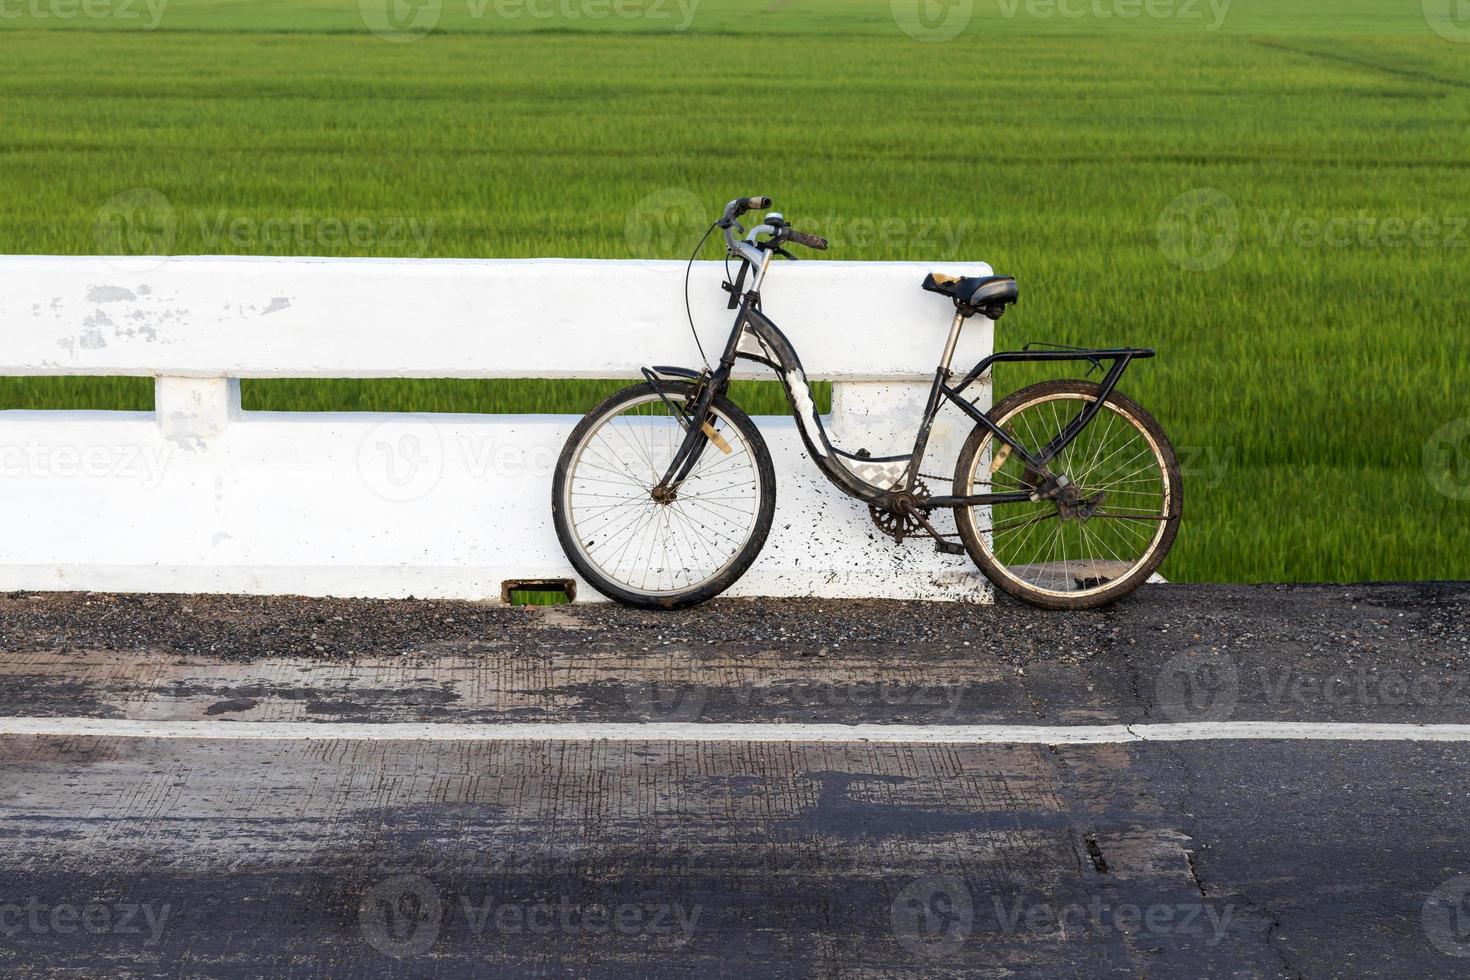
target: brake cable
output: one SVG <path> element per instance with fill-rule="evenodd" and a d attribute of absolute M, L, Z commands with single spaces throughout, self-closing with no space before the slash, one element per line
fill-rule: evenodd
<path fill-rule="evenodd" d="M 684 279 L 684 298 L 689 325 L 707 373 L 711 370 L 706 353 L 695 329 L 689 295 L 689 281 L 693 262 L 714 230 L 718 226 L 718 222 L 712 222 L 698 243 L 687 264 Z"/>

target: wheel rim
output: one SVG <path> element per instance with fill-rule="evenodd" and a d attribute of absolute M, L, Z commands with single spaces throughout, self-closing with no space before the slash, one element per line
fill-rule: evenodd
<path fill-rule="evenodd" d="M 728 455 L 713 445 L 707 447 L 672 501 L 659 502 L 651 492 L 672 461 L 685 432 L 658 394 L 648 394 L 616 406 L 590 426 L 574 449 L 565 480 L 562 501 L 574 546 L 583 561 L 608 581 L 629 592 L 647 596 L 676 596 L 692 592 L 720 577 L 741 556 L 756 529 L 764 487 L 754 452 L 745 434 L 718 407 L 711 410 L 711 423 L 732 451 Z"/>
<path fill-rule="evenodd" d="M 1174 516 L 1175 487 L 1162 447 L 1142 422 L 1117 403 L 1105 402 L 1098 415 L 1051 465 L 1053 474 L 1065 474 L 1075 487 L 1064 502 L 1049 500 L 968 509 L 966 515 L 993 567 L 1005 578 L 1026 591 L 1056 597 L 1092 597 L 1115 587 L 1153 559 Z M 1030 400 L 996 421 L 1028 451 L 1042 447 L 1094 396 L 1076 392 L 1056 392 Z M 1041 479 L 991 434 L 987 434 L 966 475 L 971 493 L 1033 490 Z"/>

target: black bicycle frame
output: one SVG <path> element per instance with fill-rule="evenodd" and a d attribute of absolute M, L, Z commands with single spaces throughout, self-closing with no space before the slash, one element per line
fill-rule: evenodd
<path fill-rule="evenodd" d="M 832 445 L 811 396 L 807 379 L 794 346 L 760 308 L 760 297 L 753 289 L 742 296 L 732 330 L 717 367 L 707 373 L 665 366 L 644 370 L 644 375 L 685 426 L 686 434 L 659 487 L 677 487 L 688 475 L 710 441 L 703 431 L 713 400 L 727 392 L 735 362 L 741 358 L 764 364 L 778 373 L 806 449 L 827 479 L 847 494 L 869 503 L 886 503 L 896 493 L 914 491 L 935 418 L 946 400 L 952 403 L 978 424 L 984 426 L 1039 475 L 1050 476 L 1048 465 L 1093 420 L 1133 358 L 1151 358 L 1156 352 L 1145 348 L 1073 349 L 1002 351 L 983 358 L 953 386 L 949 382 L 954 376 L 947 361 L 967 315 L 957 311 L 945 357 L 937 368 L 911 455 L 870 459 L 849 455 Z M 998 362 L 1088 361 L 1094 365 L 1110 364 L 1100 385 L 1100 397 L 1084 406 L 1048 443 L 1033 454 L 962 394 Z M 947 508 L 1035 500 L 1033 491 L 1016 491 L 965 496 L 936 496 L 925 499 L 925 506 Z M 901 484 L 883 488 L 854 474 L 838 457 L 849 459 L 856 465 L 908 460 Z M 664 377 L 694 381 L 697 394 L 692 409 L 666 394 L 660 383 Z"/>

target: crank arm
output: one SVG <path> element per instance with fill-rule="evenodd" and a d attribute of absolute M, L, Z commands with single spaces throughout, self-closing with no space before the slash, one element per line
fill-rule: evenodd
<path fill-rule="evenodd" d="M 964 554 L 964 547 L 956 543 L 947 541 L 942 534 L 935 529 L 921 510 L 917 508 L 909 508 L 904 514 L 913 519 L 935 540 L 937 550 L 949 554 Z"/>

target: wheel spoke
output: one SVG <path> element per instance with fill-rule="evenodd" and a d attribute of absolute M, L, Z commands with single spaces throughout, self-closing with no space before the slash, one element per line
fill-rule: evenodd
<path fill-rule="evenodd" d="M 659 596 L 684 594 L 709 582 L 743 554 L 760 520 L 762 498 L 772 490 L 765 486 L 751 444 L 744 431 L 717 408 L 710 415 L 711 424 L 731 448 L 728 454 L 710 442 L 670 499 L 657 500 L 653 490 L 673 462 L 686 432 L 655 393 L 640 393 L 610 409 L 588 429 L 570 455 L 562 492 L 573 545 L 602 578 L 626 591 Z"/>
<path fill-rule="evenodd" d="M 1162 454 L 1141 422 L 1108 399 L 1089 423 L 1048 464 L 1049 473 L 1068 477 L 1069 483 L 1050 500 L 959 509 L 955 515 L 970 528 L 989 564 L 1026 593 L 1072 596 L 1104 592 L 1155 557 L 1166 528 L 1178 518 L 1171 496 L 1173 484 Z M 1024 445 L 1041 448 L 1097 401 L 1091 391 L 1053 387 L 1011 409 L 997 423 Z M 1025 465 L 1013 451 L 990 473 L 1000 443 L 991 432 L 975 452 L 963 484 L 955 488 L 956 496 L 1034 488 Z"/>

